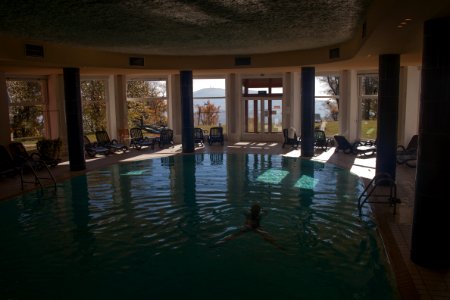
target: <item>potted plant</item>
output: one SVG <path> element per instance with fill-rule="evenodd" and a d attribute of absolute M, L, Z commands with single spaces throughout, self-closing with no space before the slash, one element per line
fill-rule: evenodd
<path fill-rule="evenodd" d="M 62 143 L 60 139 L 59 138 L 55 139 L 48 139 L 44 138 L 44 139 L 38 141 L 36 145 L 37 146 L 37 150 L 42 160 L 44 160 L 46 164 L 47 164 L 53 167 L 55 166 L 61 161 L 59 157 Z"/>

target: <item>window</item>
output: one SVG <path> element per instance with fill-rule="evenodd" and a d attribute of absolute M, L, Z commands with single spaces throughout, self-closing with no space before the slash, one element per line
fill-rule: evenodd
<path fill-rule="evenodd" d="M 160 128 L 168 126 L 167 107 L 167 80 L 153 79 L 155 80 L 129 80 L 127 83 L 127 95 L 128 117 L 128 124 L 129 128 L 137 127 L 141 127 L 146 135 L 154 135 L 158 134 Z"/>
<path fill-rule="evenodd" d="M 327 75 L 323 76 L 315 76 L 315 127 L 318 129 L 324 130 L 327 136 L 333 136 L 340 133 L 339 122 L 339 89 L 340 77 L 333 75 Z"/>
<path fill-rule="evenodd" d="M 245 118 L 245 133 L 273 133 L 282 132 L 282 119 L 283 95 L 282 78 L 261 78 L 259 79 L 244 79 L 242 86 L 242 94 L 244 102 Z"/>
<path fill-rule="evenodd" d="M 83 129 L 84 133 L 90 136 L 90 139 L 94 139 L 93 138 L 95 131 L 106 130 L 107 126 L 106 115 L 106 80 L 94 80 L 81 80 L 80 84 L 81 94 L 82 108 L 83 112 L 82 113 Z"/>
<path fill-rule="evenodd" d="M 226 106 L 225 83 L 225 78 L 210 78 L 206 79 L 193 79 L 193 98 L 194 126 L 207 130 L 211 127 L 218 126 L 222 126 L 225 134 L 227 130 L 226 123 Z"/>
<path fill-rule="evenodd" d="M 28 150 L 36 149 L 36 142 L 41 138 L 45 136 L 46 122 L 47 84 L 46 79 L 7 79 L 6 83 L 9 100 L 9 113 L 11 136 L 12 140 L 22 142 Z"/>
<path fill-rule="evenodd" d="M 360 107 L 360 140 L 376 139 L 377 135 L 377 113 L 378 91 L 378 74 L 364 74 L 358 76 L 359 93 Z"/>

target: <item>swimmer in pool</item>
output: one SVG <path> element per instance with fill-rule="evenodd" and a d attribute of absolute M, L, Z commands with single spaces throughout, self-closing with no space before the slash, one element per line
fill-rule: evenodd
<path fill-rule="evenodd" d="M 246 212 L 245 215 L 246 218 L 244 226 L 237 232 L 226 237 L 217 243 L 216 244 L 220 244 L 226 241 L 232 240 L 241 235 L 248 232 L 252 231 L 259 234 L 266 241 L 270 243 L 281 250 L 285 250 L 284 248 L 277 244 L 275 240 L 268 232 L 264 231 L 261 225 L 261 220 L 263 216 L 268 213 L 261 208 L 260 204 L 253 204 L 249 212 Z"/>

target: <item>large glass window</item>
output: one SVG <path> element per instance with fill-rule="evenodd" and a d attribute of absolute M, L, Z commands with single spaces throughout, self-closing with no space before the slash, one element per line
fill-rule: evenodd
<path fill-rule="evenodd" d="M 8 79 L 6 82 L 9 101 L 9 116 L 10 122 L 11 140 L 22 142 L 28 151 L 36 148 L 36 142 L 41 138 L 45 136 L 45 127 L 46 115 L 45 117 L 47 98 L 47 83 L 45 79 Z"/>
<path fill-rule="evenodd" d="M 282 132 L 282 119 L 283 95 L 282 78 L 265 78 L 263 79 L 244 79 L 242 86 L 242 94 L 244 102 L 245 115 L 245 119 L 244 123 L 245 127 L 245 132 L 250 133 L 273 133 Z"/>
<path fill-rule="evenodd" d="M 168 126 L 167 103 L 167 80 L 152 79 L 154 80 L 129 80 L 127 83 L 127 94 L 128 116 L 128 124 L 129 128 L 137 127 L 141 127 L 146 135 L 150 136 L 158 134 L 160 129 Z"/>
<path fill-rule="evenodd" d="M 202 78 L 202 79 L 193 79 L 193 98 L 194 126 L 209 131 L 209 128 L 216 126 L 222 126 L 225 134 L 227 130 L 226 121 L 226 106 L 225 83 L 225 78 Z"/>
<path fill-rule="evenodd" d="M 377 135 L 377 113 L 378 91 L 379 82 L 378 78 L 378 74 L 364 74 L 358 76 L 359 87 L 360 111 L 360 139 L 363 140 L 376 139 Z"/>
<path fill-rule="evenodd" d="M 99 80 L 93 79 L 91 80 L 81 80 L 80 84 L 81 94 L 82 107 L 83 113 L 82 111 L 83 130 L 86 135 L 88 135 L 91 140 L 95 140 L 94 135 L 96 131 L 102 130 L 106 130 L 107 126 L 106 111 L 106 80 Z"/>
<path fill-rule="evenodd" d="M 339 89 L 340 77 L 333 75 L 326 75 L 324 76 L 316 76 L 315 81 L 315 128 L 318 129 L 324 130 L 327 136 L 333 136 L 340 133 L 339 120 Z"/>

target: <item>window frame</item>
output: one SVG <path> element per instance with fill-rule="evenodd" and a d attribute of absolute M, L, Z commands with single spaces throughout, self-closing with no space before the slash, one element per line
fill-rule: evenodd
<path fill-rule="evenodd" d="M 370 95 L 366 94 L 362 94 L 362 79 L 365 77 L 377 77 L 378 79 L 378 86 L 379 84 L 379 72 L 375 72 L 371 71 L 373 72 L 361 72 L 357 74 L 358 104 L 358 130 L 357 134 L 358 140 L 365 140 L 370 139 L 366 137 L 362 137 L 363 130 L 362 129 L 362 122 L 364 121 L 362 117 L 362 104 L 363 100 L 368 99 L 372 99 L 376 98 L 378 102 L 378 98 L 379 86 L 376 94 Z M 377 134 L 375 134 L 374 139 L 376 139 Z M 378 117 L 379 116 L 374 120 L 377 121 Z M 377 129 L 376 127 L 375 125 L 375 129 Z"/>
<path fill-rule="evenodd" d="M 166 104 L 166 112 L 167 122 L 166 127 L 170 122 L 169 117 L 170 113 L 169 96 L 169 78 L 162 76 L 154 76 L 156 77 L 148 76 L 130 76 L 126 78 L 125 89 L 126 102 L 128 105 L 128 101 L 143 101 L 147 107 L 147 101 L 149 102 L 155 100 L 164 100 Z M 150 96 L 139 98 L 127 97 L 128 87 L 128 81 L 135 81 L 156 82 L 165 82 L 165 91 L 164 95 L 160 97 L 156 97 Z M 127 123 L 129 122 L 128 109 L 127 111 Z"/>
<path fill-rule="evenodd" d="M 281 101 L 281 119 L 280 123 L 283 124 L 283 107 L 285 102 L 284 95 L 283 76 L 276 76 L 260 77 L 252 77 L 242 78 L 240 83 L 241 101 L 243 108 L 243 134 L 279 134 L 283 131 L 273 131 L 272 117 L 269 117 L 273 110 L 273 101 L 276 100 Z M 251 80 L 253 80 L 255 85 L 258 80 L 262 82 L 266 81 L 270 84 L 253 87 L 250 87 L 256 89 L 262 89 L 263 91 L 254 94 L 249 92 L 249 88 L 245 83 L 252 85 Z M 248 116 L 249 111 L 248 106 L 249 101 L 253 101 L 253 115 L 254 119 L 253 122 L 254 131 L 249 132 L 249 121 Z M 267 110 L 268 112 L 267 124 L 265 121 L 265 100 L 268 104 Z M 272 88 L 278 89 L 282 88 L 282 93 L 272 93 Z M 272 80 L 275 82 L 272 86 Z M 267 127 L 267 131 L 264 129 Z M 263 90 L 267 89 L 267 91 Z"/>
<path fill-rule="evenodd" d="M 193 77 L 193 84 L 195 80 L 223 80 L 225 84 L 224 83 L 224 87 L 225 93 L 223 97 L 209 97 L 211 96 L 205 97 L 194 97 L 193 95 L 193 108 L 194 126 L 200 126 L 206 130 L 210 127 L 219 126 L 223 127 L 223 133 L 226 134 L 228 130 L 228 125 L 227 109 L 228 105 L 227 86 L 227 77 L 223 75 L 213 75 L 209 76 L 199 76 Z M 195 125 L 195 102 L 199 100 L 213 100 L 215 99 L 219 100 L 224 99 L 224 102 L 225 106 L 222 110 L 224 114 L 225 118 L 225 125 L 218 121 L 218 125 Z M 219 109 L 219 116 L 221 112 L 221 109 Z M 220 121 L 220 116 L 219 119 Z"/>
<path fill-rule="evenodd" d="M 17 138 L 25 141 L 29 139 L 33 140 L 41 138 L 47 138 L 50 131 L 49 105 L 48 82 L 48 76 L 31 76 L 9 75 L 5 75 L 6 89 L 6 93 L 8 101 L 8 114 L 9 118 L 10 130 L 12 130 L 11 107 L 30 106 L 42 106 L 42 113 L 43 123 L 42 134 L 39 136 L 31 137 Z M 11 98 L 8 92 L 8 81 L 38 81 L 41 88 L 41 100 L 36 102 L 28 102 L 16 103 L 12 102 Z M 26 145 L 27 150 L 32 150 L 36 149 L 36 145 Z M 11 140 L 14 140 L 13 134 L 11 131 Z"/>
<path fill-rule="evenodd" d="M 333 130 L 327 130 L 325 126 L 324 128 L 322 125 L 322 121 L 326 118 L 321 116 L 320 125 L 319 129 L 324 130 L 325 130 L 327 136 L 332 136 L 336 134 L 339 134 L 341 126 L 341 116 L 340 112 L 342 103 L 341 102 L 341 90 L 338 91 L 339 95 L 320 95 L 316 94 L 317 88 L 316 88 L 314 97 L 315 105 L 317 99 L 331 99 L 339 103 L 338 110 L 338 117 L 336 121 L 333 120 L 333 122 L 337 122 L 337 128 L 338 128 L 337 132 L 333 132 Z M 339 77 L 340 82 L 342 79 L 342 74 L 335 72 L 330 72 L 326 73 L 319 73 L 315 75 L 315 81 L 319 77 L 325 77 L 330 76 Z M 320 121 L 315 119 L 315 115 L 314 117 L 315 123 Z M 328 123 L 330 121 L 328 120 L 324 120 Z"/>

